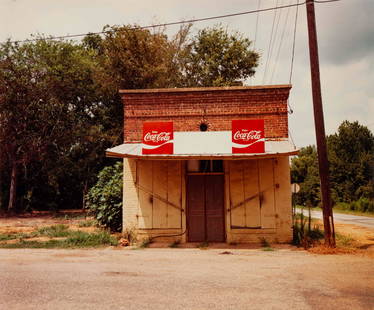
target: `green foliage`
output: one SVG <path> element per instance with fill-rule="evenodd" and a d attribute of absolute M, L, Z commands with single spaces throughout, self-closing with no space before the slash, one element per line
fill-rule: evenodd
<path fill-rule="evenodd" d="M 316 206 L 320 201 L 320 188 L 318 168 L 317 155 L 316 148 L 313 146 L 308 146 L 301 149 L 298 156 L 292 159 L 291 170 L 291 175 L 292 183 L 296 183 L 300 184 L 300 189 L 299 193 L 295 197 L 295 203 L 301 205 L 312 204 L 310 205 Z"/>
<path fill-rule="evenodd" d="M 92 79 L 97 66 L 92 52 L 87 50 L 80 45 L 69 41 L 55 41 L 39 36 L 37 41 L 20 44 L 7 42 L 0 45 L 0 162 L 2 166 L 0 177 L 1 191 L 3 191 L 3 207 L 8 202 L 8 209 L 24 209 L 31 210 L 35 208 L 55 210 L 62 206 L 67 207 L 81 205 L 82 195 L 86 184 L 90 183 L 96 174 L 95 166 L 102 161 L 97 158 L 98 149 L 102 150 L 105 145 L 101 137 L 102 133 L 96 118 L 100 98 L 97 84 Z M 13 186 L 7 181 L 14 172 Z"/>
<path fill-rule="evenodd" d="M 58 237 L 65 237 L 69 235 L 70 234 L 69 227 L 66 225 L 62 224 L 58 224 L 56 225 L 49 226 L 47 227 L 43 227 L 37 230 L 36 236 Z"/>
<path fill-rule="evenodd" d="M 372 210 L 374 202 L 374 136 L 367 127 L 361 125 L 357 122 L 352 122 L 345 121 L 340 125 L 337 133 L 327 137 L 328 150 L 328 154 L 330 165 L 330 173 L 332 196 L 333 201 L 344 209 L 355 210 L 365 212 Z M 292 182 L 299 183 L 301 188 L 299 193 L 295 194 L 295 203 L 302 205 L 318 206 L 320 202 L 320 189 L 317 159 L 317 153 L 314 146 L 309 146 L 301 149 L 298 157 L 293 158 L 292 162 L 291 171 Z"/>
<path fill-rule="evenodd" d="M 90 233 L 79 231 L 64 230 L 67 238 L 62 240 L 58 240 L 54 239 L 46 241 L 38 241 L 34 240 L 30 241 L 21 239 L 19 242 L 6 244 L 7 243 L 0 243 L 0 248 L 80 248 L 91 247 L 112 246 L 116 246 L 118 243 L 117 239 L 112 236 L 107 232 L 103 231 L 92 233 Z"/>
<path fill-rule="evenodd" d="M 320 229 L 318 225 L 311 226 L 312 219 L 303 215 L 303 213 L 299 213 L 301 214 L 296 214 L 293 227 L 293 239 L 292 243 L 297 246 L 304 246 L 304 248 L 310 247 L 313 242 L 324 238 L 324 233 Z"/>
<path fill-rule="evenodd" d="M 202 30 L 195 38 L 190 36 L 190 25 L 182 26 L 174 37 L 169 38 L 162 27 L 150 30 L 127 26 L 106 26 L 104 36 L 91 34 L 85 37 L 82 42 L 52 40 L 40 35 L 34 37 L 39 40 L 17 44 L 9 42 L 0 44 L 0 209 L 12 211 L 52 210 L 57 211 L 63 208 L 83 208 L 89 188 L 97 181 L 97 174 L 110 162 L 105 157 L 105 149 L 122 141 L 123 107 L 118 89 L 235 85 L 239 84 L 253 74 L 258 62 L 258 54 L 250 50 L 250 41 L 237 33 L 230 34 L 221 27 Z"/>
<path fill-rule="evenodd" d="M 361 197 L 360 199 L 356 201 L 352 201 L 348 203 L 342 202 L 340 202 L 334 207 L 341 210 L 363 212 L 374 213 L 374 201 L 364 197 Z"/>
<path fill-rule="evenodd" d="M 122 162 L 118 162 L 113 166 L 105 167 L 99 174 L 97 183 L 90 189 L 88 196 L 88 208 L 93 214 L 98 223 L 108 228 L 112 231 L 121 231 L 122 227 L 122 198 L 123 176 L 123 166 Z"/>
<path fill-rule="evenodd" d="M 253 76 L 255 72 L 254 68 L 258 66 L 259 54 L 250 49 L 251 41 L 238 33 L 230 33 L 220 25 L 213 28 L 207 28 L 199 31 L 197 35 L 187 47 L 185 53 L 186 54 L 184 67 L 187 86 L 224 86 L 241 85 L 246 78 Z"/>
<path fill-rule="evenodd" d="M 79 222 L 78 226 L 81 227 L 90 227 L 97 226 L 97 224 L 98 224 L 96 220 L 87 220 Z"/>

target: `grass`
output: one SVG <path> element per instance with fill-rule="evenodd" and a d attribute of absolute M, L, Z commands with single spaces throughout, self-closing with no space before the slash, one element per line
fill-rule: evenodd
<path fill-rule="evenodd" d="M 92 227 L 97 226 L 97 221 L 93 219 L 89 220 L 87 220 L 79 222 L 78 226 L 81 227 Z"/>
<path fill-rule="evenodd" d="M 336 243 L 337 247 L 345 247 L 343 248 L 349 247 L 353 247 L 355 242 L 355 241 L 351 236 L 347 235 L 343 235 L 339 233 L 336 233 L 335 235 L 336 239 Z"/>
<path fill-rule="evenodd" d="M 0 248 L 82 248 L 89 247 L 114 246 L 118 244 L 118 240 L 105 231 L 90 232 L 86 232 L 74 230 L 70 230 L 67 225 L 60 224 L 52 226 L 43 227 L 34 232 L 27 234 L 0 234 L 0 241 L 19 239 L 19 241 L 14 243 L 0 243 Z M 64 238 L 59 240 L 53 239 L 45 241 L 31 240 L 26 240 L 35 237 Z"/>
<path fill-rule="evenodd" d="M 62 224 L 59 224 L 55 225 L 44 227 L 38 229 L 34 236 L 42 236 L 54 238 L 57 237 L 66 237 L 70 235 L 72 231 L 69 230 L 69 226 Z"/>

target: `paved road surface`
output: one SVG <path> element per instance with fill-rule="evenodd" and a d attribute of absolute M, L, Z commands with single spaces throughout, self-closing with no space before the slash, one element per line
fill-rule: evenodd
<path fill-rule="evenodd" d="M 95 310 L 117 309 L 136 310 L 220 309 L 224 310 L 271 309 L 301 309 L 346 310 L 374 309 L 374 294 L 373 259 L 368 257 L 347 255 L 315 255 L 301 250 L 281 249 L 271 252 L 259 250 L 229 250 L 234 254 L 224 255 L 219 253 L 227 250 L 172 249 L 119 250 L 109 249 L 96 250 L 0 249 L 0 310 L 11 310 L 47 309 L 56 310 L 80 309 Z"/>
<path fill-rule="evenodd" d="M 359 216 L 346 214 L 338 213 L 334 212 L 333 217 L 334 215 L 334 222 L 341 223 L 353 224 L 359 226 L 365 227 L 366 228 L 370 228 L 374 230 L 374 217 Z M 311 213 L 313 218 L 322 219 L 322 212 L 320 211 L 312 211 Z M 304 208 L 304 215 L 308 215 L 308 210 Z M 298 212 L 301 212 L 301 209 L 298 209 Z"/>

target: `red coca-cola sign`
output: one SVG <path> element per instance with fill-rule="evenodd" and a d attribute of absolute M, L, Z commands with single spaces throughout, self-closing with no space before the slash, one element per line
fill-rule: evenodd
<path fill-rule="evenodd" d="M 264 125 L 264 120 L 232 120 L 232 153 L 264 153 L 265 151 Z"/>
<path fill-rule="evenodd" d="M 173 122 L 143 122 L 143 141 L 142 154 L 173 154 L 173 142 L 174 138 L 173 133 Z"/>

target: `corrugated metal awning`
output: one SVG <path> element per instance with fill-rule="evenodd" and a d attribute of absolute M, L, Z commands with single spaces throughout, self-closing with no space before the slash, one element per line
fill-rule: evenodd
<path fill-rule="evenodd" d="M 258 157 L 271 157 L 297 155 L 298 151 L 290 142 L 289 139 L 265 140 L 265 153 L 243 154 L 232 154 L 231 131 L 221 131 L 211 132 L 174 132 L 174 154 L 156 155 L 142 155 L 142 143 L 126 143 L 106 150 L 107 157 L 128 158 L 157 159 L 196 159 L 200 158 L 235 159 L 240 159 Z"/>

